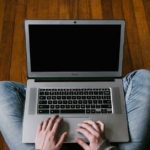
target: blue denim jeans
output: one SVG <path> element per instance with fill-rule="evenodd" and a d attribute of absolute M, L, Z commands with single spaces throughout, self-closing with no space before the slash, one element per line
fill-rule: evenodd
<path fill-rule="evenodd" d="M 117 144 L 118 149 L 123 150 L 143 150 L 147 149 L 147 147 L 150 141 L 150 115 L 149 117 L 150 111 L 150 71 L 146 70 L 139 70 L 132 72 L 125 76 L 123 79 L 124 88 L 128 119 L 130 139 L 130 142 L 126 143 L 121 143 Z M 26 91 L 25 90 L 26 86 L 22 84 L 19 83 L 6 81 L 2 81 L 1 83 L 0 81 L 0 131 L 2 134 L 6 142 L 11 150 L 28 150 L 35 149 L 33 144 L 24 144 L 21 142 L 22 136 L 22 125 L 23 115 L 25 96 Z M 67 148 L 65 149 L 69 149 L 71 148 Z"/>

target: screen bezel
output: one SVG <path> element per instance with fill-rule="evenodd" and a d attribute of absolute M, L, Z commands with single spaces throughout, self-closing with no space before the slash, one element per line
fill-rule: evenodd
<path fill-rule="evenodd" d="M 28 78 L 70 78 L 68 77 L 72 78 L 76 77 L 77 78 L 83 77 L 81 78 L 96 77 L 121 77 L 122 75 L 123 56 L 124 43 L 124 39 L 125 21 L 123 20 L 25 20 L 25 33 L 26 45 L 27 63 L 27 74 Z M 121 25 L 120 45 L 119 56 L 119 62 L 118 71 L 95 71 L 85 72 L 87 71 L 81 72 L 67 72 L 69 71 L 61 72 L 63 71 L 57 72 L 32 72 L 31 69 L 30 51 L 29 34 L 29 25 L 47 25 L 49 24 L 58 25 L 65 24 L 69 25 L 70 24 L 82 24 L 86 25 L 93 24 L 99 25 L 97 24 L 104 25 L 102 24 L 113 25 Z"/>

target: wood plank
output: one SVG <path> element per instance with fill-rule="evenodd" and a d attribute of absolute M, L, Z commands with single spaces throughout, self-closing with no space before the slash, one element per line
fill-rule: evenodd
<path fill-rule="evenodd" d="M 102 7 L 103 19 L 113 19 L 112 5 L 112 0 L 102 0 L 101 3 L 102 3 Z"/>
<path fill-rule="evenodd" d="M 102 19 L 103 18 L 102 11 L 102 4 L 101 0 L 93 0 L 91 4 L 90 2 L 90 9 L 91 15 L 91 19 Z"/>
<path fill-rule="evenodd" d="M 134 70 L 133 67 L 133 65 L 130 51 L 129 46 L 128 39 L 126 38 L 127 36 L 127 34 L 125 34 L 125 39 L 124 48 L 124 52 L 123 67 L 123 75 L 125 75 L 133 70 Z"/>
<path fill-rule="evenodd" d="M 132 62 L 130 54 L 128 42 L 126 29 L 125 27 L 125 37 L 124 48 L 124 52 L 123 67 L 123 75 L 124 75 L 131 71 L 133 66 L 132 67 Z M 113 18 L 116 19 L 123 19 L 124 21 L 124 17 L 123 10 L 122 1 L 118 0 L 113 0 L 112 2 L 112 6 Z"/>
<path fill-rule="evenodd" d="M 133 0 L 134 11 L 135 13 L 136 22 L 138 30 L 139 37 L 142 53 L 141 52 L 143 59 L 144 57 L 143 61 L 144 63 L 143 67 L 149 69 L 150 69 L 150 57 L 146 57 L 149 56 L 150 56 L 150 34 L 148 26 L 148 22 L 147 21 L 145 12 L 143 2 L 140 0 Z"/>
<path fill-rule="evenodd" d="M 135 22 L 136 22 L 133 6 L 133 4 L 131 0 L 122 0 L 123 11 L 124 17 L 126 21 L 126 29 L 128 42 L 130 55 L 131 57 L 133 68 L 131 69 L 135 70 L 133 69 L 138 69 L 143 67 L 143 60 L 142 56 L 141 47 L 139 43 L 140 43 L 140 39 L 139 38 L 137 26 Z"/>
<path fill-rule="evenodd" d="M 6 143 L 5 142 L 5 141 L 2 135 L 1 134 L 0 132 L 0 150 L 9 150 L 9 149 Z"/>
<path fill-rule="evenodd" d="M 36 0 L 27 0 L 27 4 L 26 17 L 28 19 L 36 19 L 38 15 L 38 1 Z"/>
<path fill-rule="evenodd" d="M 6 1 L 4 0 L 0 0 L 0 41 L 1 43 L 2 32 L 4 19 L 4 14 L 6 3 Z"/>
<path fill-rule="evenodd" d="M 145 13 L 146 13 L 146 17 L 149 29 L 149 33 L 150 31 L 150 0 L 143 0 Z"/>
<path fill-rule="evenodd" d="M 0 131 L 0 150 L 3 150 L 3 145 L 4 143 L 3 138 Z"/>
<path fill-rule="evenodd" d="M 69 0 L 59 0 L 59 5 L 58 3 L 59 9 L 59 19 L 69 19 L 70 17 L 69 11 L 69 7 L 68 3 L 69 5 Z"/>
<path fill-rule="evenodd" d="M 16 12 L 15 21 L 14 34 L 13 38 L 12 55 L 11 61 L 10 76 L 10 80 L 12 80 L 20 82 L 26 82 L 26 60 L 25 43 L 24 26 L 24 20 L 26 13 L 26 0 L 18 0 L 17 4 L 16 5 Z"/>
<path fill-rule="evenodd" d="M 6 4 L 4 16 L 3 26 L 2 31 L 2 35 L 0 47 L 0 71 L 3 73 L 0 73 L 0 80 L 9 80 L 10 69 L 11 61 L 11 54 L 13 38 L 14 28 L 15 9 L 16 7 L 16 0 L 6 0 Z"/>
<path fill-rule="evenodd" d="M 90 6 L 90 1 L 88 0 L 79 0 L 78 5 L 78 15 L 79 19 L 91 19 Z"/>
<path fill-rule="evenodd" d="M 122 2 L 121 0 L 113 0 L 112 3 L 112 8 L 113 18 L 116 19 L 124 19 L 123 11 Z"/>
<path fill-rule="evenodd" d="M 49 3 L 49 18 L 52 19 L 58 19 L 59 17 L 59 4 L 58 0 L 50 0 Z"/>
<path fill-rule="evenodd" d="M 78 6 L 79 1 L 77 0 L 69 0 L 69 15 L 71 19 L 79 19 L 78 15 L 79 17 Z"/>
<path fill-rule="evenodd" d="M 37 15 L 38 19 L 50 19 L 48 18 L 49 16 L 49 0 L 44 0 L 44 3 L 43 0 L 37 0 L 38 6 L 37 11 Z"/>

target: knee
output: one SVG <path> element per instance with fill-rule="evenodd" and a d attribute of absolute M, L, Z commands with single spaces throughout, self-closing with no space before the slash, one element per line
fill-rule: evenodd
<path fill-rule="evenodd" d="M 145 78 L 149 77 L 150 79 L 150 70 L 142 69 L 139 70 L 138 69 L 136 74 L 142 76 L 143 77 L 147 77 Z"/>
<path fill-rule="evenodd" d="M 12 91 L 13 83 L 10 81 L 0 81 L 0 93 L 3 91 L 7 91 L 11 89 Z"/>
<path fill-rule="evenodd" d="M 4 95 L 6 92 L 6 94 L 11 93 L 11 91 L 15 90 L 14 84 L 10 81 L 0 81 L 0 95 Z"/>
<path fill-rule="evenodd" d="M 22 107 L 23 106 L 19 104 L 21 103 L 22 105 L 22 95 L 20 95 L 19 90 L 18 92 L 17 86 L 14 82 L 10 81 L 0 81 L 0 114 L 3 114 L 4 112 L 7 113 L 6 111 L 8 111 L 12 106 L 15 110 L 17 105 L 18 108 L 18 105 Z"/>
<path fill-rule="evenodd" d="M 150 84 L 150 70 L 142 69 L 138 70 L 137 69 L 135 76 L 134 74 L 134 79 L 138 81 L 136 82 L 141 82 L 145 83 Z"/>

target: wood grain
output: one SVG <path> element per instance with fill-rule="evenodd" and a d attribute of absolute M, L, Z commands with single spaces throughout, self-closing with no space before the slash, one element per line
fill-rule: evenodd
<path fill-rule="evenodd" d="M 125 28 L 125 37 L 124 50 L 124 54 L 123 65 L 124 63 L 123 70 L 123 74 L 125 74 L 131 70 L 132 70 L 132 66 L 133 68 L 131 58 L 129 50 L 129 45 L 127 37 L 126 39 L 127 35 L 127 31 Z M 124 20 L 123 5 L 122 1 L 118 0 L 113 0 L 112 2 L 112 6 L 113 18 L 118 19 Z"/>
<path fill-rule="evenodd" d="M 6 2 L 5 0 L 0 0 L 0 40 L 1 42 L 2 32 L 4 20 L 4 15 Z"/>
<path fill-rule="evenodd" d="M 78 5 L 78 16 L 79 18 L 77 19 L 90 19 L 91 18 L 90 7 L 90 0 L 79 0 Z"/>
<path fill-rule="evenodd" d="M 143 58 L 143 62 L 144 68 L 150 68 L 150 57 L 146 57 L 149 56 L 150 56 L 150 34 L 149 30 L 148 23 L 145 12 L 144 7 L 144 5 L 142 1 L 140 0 L 133 0 L 133 7 L 135 11 L 133 12 L 135 12 L 135 16 L 137 27 L 138 32 L 139 36 L 139 43 L 141 47 L 141 54 L 144 59 Z"/>
<path fill-rule="evenodd" d="M 26 16 L 26 19 L 39 19 L 37 18 L 38 14 L 38 0 L 26 0 L 27 2 Z"/>
<path fill-rule="evenodd" d="M 101 0 L 93 0 L 91 4 L 90 2 L 90 8 L 91 18 L 94 19 L 103 19 L 102 10 L 102 4 Z"/>
<path fill-rule="evenodd" d="M 149 32 L 150 34 L 150 14 L 149 16 L 150 12 L 150 1 L 148 0 L 143 0 L 145 13 L 146 15 L 146 19 L 148 23 Z"/>
<path fill-rule="evenodd" d="M 18 2 L 16 6 L 16 11 L 15 22 L 14 31 L 12 47 L 11 61 L 10 72 L 10 80 L 21 82 L 26 82 L 26 68 L 25 49 L 24 32 L 24 21 L 26 10 L 26 1 L 24 0 L 18 0 Z"/>
<path fill-rule="evenodd" d="M 103 0 L 101 1 L 102 5 L 102 9 L 103 19 L 113 19 L 112 5 L 112 0 Z"/>
<path fill-rule="evenodd" d="M 124 18 L 126 21 L 126 27 L 127 37 L 126 37 L 128 41 L 129 48 L 129 52 L 131 57 L 131 63 L 133 67 L 132 69 L 144 68 L 143 63 L 143 58 L 140 56 L 142 56 L 141 51 L 140 39 L 139 38 L 137 26 L 136 22 L 135 13 L 133 10 L 134 10 L 133 6 L 133 2 L 130 0 L 125 0 L 127 1 L 122 0 L 123 11 L 124 13 Z"/>
<path fill-rule="evenodd" d="M 3 25 L 1 41 L 0 46 L 0 77 L 1 80 L 8 80 L 11 78 L 9 78 L 11 62 L 12 46 L 13 41 L 14 27 L 14 22 L 16 10 L 16 0 L 6 0 L 5 12 L 4 13 Z"/>
<path fill-rule="evenodd" d="M 125 20 L 126 24 L 125 34 L 124 53 L 123 71 L 123 75 L 124 75 L 131 71 L 142 68 L 146 69 L 150 69 L 150 14 L 150 0 L 0 0 L 0 80 L 12 80 L 20 82 L 26 83 L 26 60 L 25 51 L 24 20 L 27 19 L 121 19 Z M 8 149 L 1 135 L 0 138 L 0 150 L 8 150 Z"/>

